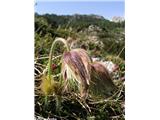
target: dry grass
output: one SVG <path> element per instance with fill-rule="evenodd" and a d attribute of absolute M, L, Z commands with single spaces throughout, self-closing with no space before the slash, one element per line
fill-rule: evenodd
<path fill-rule="evenodd" d="M 48 95 L 47 105 L 45 105 L 45 97 L 39 87 L 42 81 L 42 77 L 41 77 L 47 66 L 48 65 L 41 64 L 41 61 L 45 59 L 38 59 L 38 57 L 35 61 L 35 90 L 35 119 L 38 120 L 43 120 L 48 119 L 52 120 L 54 118 L 60 120 L 71 120 L 69 119 L 76 120 L 86 120 L 84 119 L 91 120 L 124 120 L 125 113 L 124 112 L 125 106 L 124 108 L 125 98 L 125 85 L 124 80 L 118 79 L 113 80 L 113 82 L 117 87 L 117 88 L 112 94 L 112 95 L 107 98 L 102 97 L 98 97 L 92 94 L 89 94 L 88 98 L 84 101 L 81 99 L 80 94 L 74 91 L 71 91 L 62 95 L 61 94 L 60 103 L 61 104 L 59 109 L 58 112 L 56 108 L 57 102 L 57 96 L 53 95 Z M 124 69 L 121 69 L 121 64 L 125 63 L 121 61 L 123 60 L 118 60 L 113 57 L 110 56 L 110 60 L 119 63 L 120 68 L 118 72 L 120 73 L 124 73 Z M 56 74 L 51 77 L 53 77 L 55 81 L 59 81 L 60 77 L 59 73 L 60 71 L 60 67 L 62 66 L 58 66 L 58 67 L 55 71 Z M 58 64 L 61 59 L 58 56 L 53 62 Z M 121 77 L 123 76 L 118 76 Z"/>

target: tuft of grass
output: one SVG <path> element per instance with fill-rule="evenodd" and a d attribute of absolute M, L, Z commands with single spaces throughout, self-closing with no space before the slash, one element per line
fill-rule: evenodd
<path fill-rule="evenodd" d="M 100 120 L 104 119 L 113 120 L 119 119 L 117 120 L 124 120 L 124 114 L 125 116 L 124 109 L 124 85 L 123 83 L 119 81 L 118 85 L 119 85 L 117 90 L 113 92 L 113 95 L 108 98 L 98 98 L 95 96 L 91 96 L 86 99 L 86 102 L 81 101 L 81 100 L 80 96 L 79 96 L 73 92 L 68 93 L 61 96 L 61 107 L 59 112 L 56 111 L 56 97 L 54 96 L 49 96 L 48 99 L 48 108 L 46 109 L 44 109 L 44 102 L 41 95 L 35 96 L 35 117 L 40 117 L 43 119 L 41 120 L 48 118 L 62 119 L 65 120 L 71 119 L 75 120 L 80 119 L 87 119 Z"/>

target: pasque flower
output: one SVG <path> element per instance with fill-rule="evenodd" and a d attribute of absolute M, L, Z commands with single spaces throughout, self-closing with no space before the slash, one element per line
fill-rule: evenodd
<path fill-rule="evenodd" d="M 48 66 L 48 74 L 44 76 L 41 86 L 43 92 L 46 96 L 50 94 L 60 95 L 61 94 L 63 88 L 63 91 L 78 90 L 81 96 L 81 98 L 86 99 L 88 95 L 89 91 L 97 95 L 106 95 L 104 96 L 110 95 L 112 91 L 116 88 L 112 81 L 112 80 L 107 70 L 104 65 L 99 62 L 93 62 L 85 50 L 79 48 L 70 50 L 69 48 L 66 40 L 62 38 L 57 38 L 53 43 L 50 52 Z M 61 61 L 62 62 L 61 71 L 62 77 L 61 82 L 59 81 L 55 81 L 52 76 L 53 72 L 56 67 L 56 65 L 52 64 L 52 55 L 54 51 L 55 45 L 55 44 L 59 42 L 62 42 L 65 46 L 68 49 L 63 53 Z"/>
<path fill-rule="evenodd" d="M 74 81 L 73 82 L 77 81 L 78 89 L 80 92 L 80 94 L 82 98 L 86 98 L 87 97 L 88 89 L 90 82 L 91 65 L 91 60 L 87 53 L 84 49 L 71 49 L 73 50 L 64 53 L 62 59 L 62 71 L 63 77 L 65 81 L 65 87 L 66 85 L 66 88 L 69 83 L 69 81 L 76 80 Z"/>
<path fill-rule="evenodd" d="M 111 93 L 115 88 L 116 90 L 116 87 L 113 82 L 107 69 L 106 68 L 103 63 L 99 62 L 95 62 L 91 64 L 91 80 L 90 84 L 91 82 L 90 89 L 92 90 L 90 90 L 92 93 L 97 95 L 98 96 L 107 96 L 111 95 Z"/>

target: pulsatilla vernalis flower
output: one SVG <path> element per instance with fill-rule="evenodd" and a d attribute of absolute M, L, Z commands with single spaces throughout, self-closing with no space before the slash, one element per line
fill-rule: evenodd
<path fill-rule="evenodd" d="M 67 52 L 64 53 L 62 59 L 62 70 L 63 78 L 65 81 L 65 86 L 68 87 L 69 82 L 67 81 L 75 80 L 78 84 L 78 88 L 80 92 L 82 98 L 86 98 L 87 97 L 88 89 L 90 82 L 91 63 L 91 60 L 86 51 L 82 49 L 72 49 L 71 51 Z"/>
<path fill-rule="evenodd" d="M 107 96 L 111 95 L 111 93 L 116 87 L 113 82 L 108 71 L 104 65 L 103 63 L 99 62 L 94 62 L 93 64 L 92 62 L 91 69 L 91 80 L 90 84 L 91 82 L 90 88 L 92 93 L 97 95 L 100 96 Z"/>

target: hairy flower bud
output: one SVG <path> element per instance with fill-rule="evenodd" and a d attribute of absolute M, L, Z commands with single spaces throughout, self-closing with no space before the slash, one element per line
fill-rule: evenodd
<path fill-rule="evenodd" d="M 103 63 L 99 62 L 94 62 L 93 64 L 92 62 L 91 77 L 91 83 L 90 87 L 91 89 L 91 93 L 92 91 L 94 95 L 95 94 L 102 96 L 107 96 L 111 95 L 111 92 L 116 88 L 113 82 L 112 81 L 112 80 L 108 71 L 104 65 Z"/>

